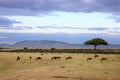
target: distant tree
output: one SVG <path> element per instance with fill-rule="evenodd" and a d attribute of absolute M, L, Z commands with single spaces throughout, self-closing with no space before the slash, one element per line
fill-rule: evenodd
<path fill-rule="evenodd" d="M 28 48 L 29 47 L 24 47 L 24 50 L 27 50 Z"/>
<path fill-rule="evenodd" d="M 28 49 L 28 47 L 24 47 L 24 52 L 26 53 Z"/>
<path fill-rule="evenodd" d="M 94 39 L 86 41 L 85 43 L 84 41 L 84 44 L 89 45 L 94 45 L 94 52 L 96 55 L 96 47 L 99 45 L 108 45 L 108 42 L 100 38 L 94 38 Z"/>
<path fill-rule="evenodd" d="M 57 48 L 51 48 L 51 50 L 55 50 Z"/>

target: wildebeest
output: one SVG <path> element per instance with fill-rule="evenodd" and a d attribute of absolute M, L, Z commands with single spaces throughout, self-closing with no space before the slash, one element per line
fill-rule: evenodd
<path fill-rule="evenodd" d="M 66 60 L 71 59 L 73 58 L 70 56 L 69 56 L 65 58 Z"/>
<path fill-rule="evenodd" d="M 55 56 L 50 59 L 53 60 L 61 59 L 61 57 L 59 56 Z"/>
<path fill-rule="evenodd" d="M 30 61 L 32 58 L 30 55 L 29 57 Z"/>
<path fill-rule="evenodd" d="M 92 60 L 92 58 L 88 58 L 85 60 L 89 61 L 87 60 Z"/>
<path fill-rule="evenodd" d="M 42 59 L 42 57 L 38 57 L 34 60 L 38 60 Z"/>
<path fill-rule="evenodd" d="M 100 56 L 95 54 L 94 57 L 95 58 Z"/>
<path fill-rule="evenodd" d="M 99 60 L 101 61 L 107 61 L 107 58 L 104 57 Z"/>
<path fill-rule="evenodd" d="M 18 55 L 16 60 L 19 61 L 20 61 L 20 57 Z"/>
<path fill-rule="evenodd" d="M 41 55 L 44 55 L 44 53 L 41 53 Z"/>
<path fill-rule="evenodd" d="M 59 56 L 56 57 L 59 59 L 61 59 L 61 57 Z"/>

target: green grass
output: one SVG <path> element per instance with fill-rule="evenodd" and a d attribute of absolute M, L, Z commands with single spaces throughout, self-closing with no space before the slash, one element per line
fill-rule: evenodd
<path fill-rule="evenodd" d="M 95 59 L 93 54 L 73 54 L 67 53 L 57 54 L 59 53 L 53 54 L 50 53 L 42 55 L 39 53 L 18 53 L 20 54 L 15 53 L 3 52 L 5 53 L 0 53 L 0 80 L 20 80 L 42 80 L 118 80 L 120 79 L 119 75 L 120 77 L 120 55 L 116 54 L 99 54 L 99 57 Z M 59 60 L 49 60 L 54 56 L 60 56 L 63 57 Z M 71 56 L 74 58 L 70 60 L 65 60 L 66 55 L 67 56 Z M 107 61 L 100 61 L 100 57 L 101 59 L 103 57 L 105 57 L 109 60 Z M 39 56 L 40 56 L 44 59 L 36 61 L 35 58 Z M 21 59 L 20 61 L 16 61 L 16 57 L 20 55 Z M 85 59 L 89 57 L 93 58 L 93 60 L 89 61 L 88 61 Z M 32 60 L 29 60 L 29 56 L 32 56 Z"/>

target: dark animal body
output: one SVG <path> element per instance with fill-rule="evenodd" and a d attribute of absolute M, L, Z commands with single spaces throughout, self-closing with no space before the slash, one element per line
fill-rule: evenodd
<path fill-rule="evenodd" d="M 42 57 L 38 57 L 34 60 L 38 60 L 42 59 Z"/>
<path fill-rule="evenodd" d="M 85 60 L 89 61 L 87 60 L 92 60 L 92 58 L 88 58 Z"/>
<path fill-rule="evenodd" d="M 32 58 L 30 55 L 29 57 L 30 61 Z"/>
<path fill-rule="evenodd" d="M 59 56 L 55 56 L 50 59 L 53 60 L 61 59 L 61 57 Z"/>
<path fill-rule="evenodd" d="M 44 55 L 42 52 L 41 55 Z"/>
<path fill-rule="evenodd" d="M 95 54 L 94 57 L 95 58 L 100 56 Z"/>
<path fill-rule="evenodd" d="M 107 58 L 104 57 L 99 60 L 101 61 L 107 61 Z"/>
<path fill-rule="evenodd" d="M 16 60 L 19 61 L 20 61 L 20 57 L 18 55 Z"/>
<path fill-rule="evenodd" d="M 66 60 L 71 59 L 73 58 L 70 56 L 69 56 L 65 58 Z"/>

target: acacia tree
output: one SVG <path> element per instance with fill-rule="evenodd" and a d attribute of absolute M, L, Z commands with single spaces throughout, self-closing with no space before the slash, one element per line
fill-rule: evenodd
<path fill-rule="evenodd" d="M 96 47 L 99 45 L 108 45 L 108 42 L 100 38 L 94 38 L 94 39 L 86 41 L 85 43 L 84 41 L 84 44 L 89 45 L 94 45 L 94 52 L 96 55 Z"/>

